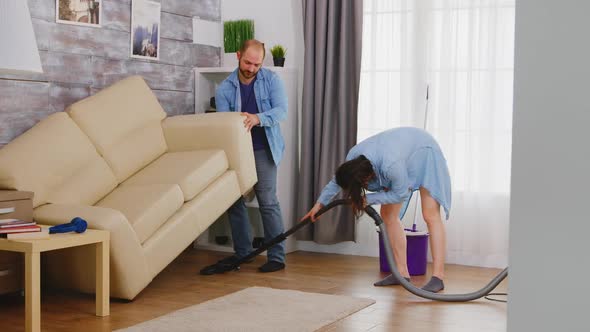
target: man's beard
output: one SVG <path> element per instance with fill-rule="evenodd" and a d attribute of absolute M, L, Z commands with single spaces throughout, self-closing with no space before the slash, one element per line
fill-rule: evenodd
<path fill-rule="evenodd" d="M 240 71 L 242 75 L 243 77 L 244 75 L 244 77 L 249 79 L 254 77 L 255 75 L 256 77 L 257 72 L 255 72 L 253 73 L 245 70 L 241 70 L 240 68 Z"/>

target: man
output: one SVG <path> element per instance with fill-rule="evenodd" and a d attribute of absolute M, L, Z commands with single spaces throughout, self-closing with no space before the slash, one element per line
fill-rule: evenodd
<path fill-rule="evenodd" d="M 285 144 L 280 129 L 280 122 L 287 117 L 287 98 L 283 83 L 276 73 L 261 67 L 265 56 L 264 44 L 256 40 L 246 40 L 237 53 L 239 67 L 223 81 L 217 89 L 215 98 L 217 111 L 227 111 L 240 112 L 244 119 L 244 127 L 251 133 L 252 137 L 258 181 L 254 188 L 258 203 L 263 225 L 265 241 L 267 242 L 284 231 L 282 216 L 276 192 L 277 176 L 277 169 L 283 154 Z M 244 199 L 240 197 L 228 211 L 235 253 L 223 259 L 216 264 L 232 264 L 252 251 L 250 224 Z M 284 243 L 280 243 L 268 249 L 266 263 L 258 268 L 260 272 L 275 272 L 285 268 L 285 256 Z"/>

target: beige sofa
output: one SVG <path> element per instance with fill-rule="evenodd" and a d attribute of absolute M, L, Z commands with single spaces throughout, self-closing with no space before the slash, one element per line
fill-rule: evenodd
<path fill-rule="evenodd" d="M 132 300 L 161 271 L 185 249 L 239 197 L 249 191 L 257 180 L 250 136 L 243 127 L 239 114 L 231 113 L 188 115 L 167 117 L 153 93 L 141 77 L 135 75 L 70 106 L 66 111 L 51 115 L 0 150 L 0 189 L 34 191 L 34 217 L 38 223 L 57 224 L 68 222 L 76 216 L 84 218 L 91 228 L 109 230 L 111 235 L 111 296 Z M 52 284 L 94 293 L 94 264 L 92 248 L 79 248 L 56 252 L 44 258 L 44 274 Z"/>

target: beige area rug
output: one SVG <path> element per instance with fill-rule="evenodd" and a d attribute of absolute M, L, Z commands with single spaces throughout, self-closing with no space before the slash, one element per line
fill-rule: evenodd
<path fill-rule="evenodd" d="M 372 299 L 357 298 L 348 296 L 330 295 L 289 290 L 284 290 L 260 287 L 252 287 L 234 293 L 176 311 L 160 317 L 125 329 L 117 330 L 126 332 L 139 331 L 164 331 L 171 332 L 194 331 L 270 331 L 274 332 L 301 331 L 314 331 L 341 319 L 374 303 Z"/>

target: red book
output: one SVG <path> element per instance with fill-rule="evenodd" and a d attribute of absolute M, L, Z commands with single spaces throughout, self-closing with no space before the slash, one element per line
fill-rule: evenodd
<path fill-rule="evenodd" d="M 28 226 L 32 226 L 36 225 L 36 222 L 30 222 L 19 220 L 14 220 L 14 221 L 2 223 L 0 223 L 0 228 L 10 228 Z"/>
<path fill-rule="evenodd" d="M 0 229 L 0 234 L 14 233 L 33 232 L 37 232 L 41 231 L 41 227 L 36 225 L 34 226 L 24 226 L 18 227 L 4 228 Z"/>

